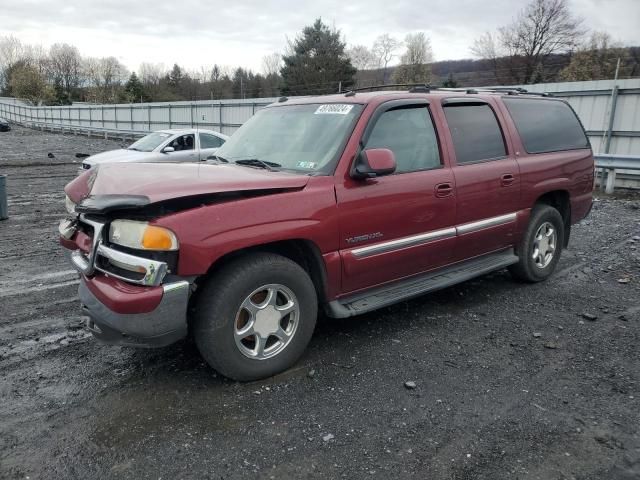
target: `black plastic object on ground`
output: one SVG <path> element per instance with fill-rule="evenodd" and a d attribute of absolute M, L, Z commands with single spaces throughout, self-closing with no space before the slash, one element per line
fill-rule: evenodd
<path fill-rule="evenodd" d="M 6 188 L 6 175 L 0 175 L 0 220 L 8 219 L 8 208 Z"/>

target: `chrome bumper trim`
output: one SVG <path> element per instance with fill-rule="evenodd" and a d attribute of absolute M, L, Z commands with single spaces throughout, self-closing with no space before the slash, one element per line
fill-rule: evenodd
<path fill-rule="evenodd" d="M 168 271 L 168 267 L 167 263 L 153 260 L 125 253 L 108 247 L 100 243 L 97 247 L 96 258 L 101 257 L 105 258 L 113 262 L 117 266 L 130 271 L 144 274 L 143 279 L 137 280 L 119 275 L 109 270 L 100 267 L 98 261 L 94 265 L 95 269 L 111 276 L 130 283 L 148 286 L 156 286 L 160 285 Z"/>
<path fill-rule="evenodd" d="M 80 215 L 80 221 L 92 227 L 94 231 L 93 234 L 91 251 L 88 255 L 79 250 L 74 250 L 70 255 L 70 260 L 73 267 L 87 277 L 92 276 L 97 270 L 113 277 L 129 283 L 147 286 L 156 286 L 160 285 L 168 272 L 168 267 L 167 263 L 133 255 L 116 250 L 106 246 L 102 243 L 105 224 L 90 220 L 84 215 Z M 98 256 L 107 259 L 120 268 L 145 275 L 140 279 L 134 279 L 117 274 L 100 266 L 98 260 Z M 74 231 L 70 233 L 71 225 L 67 223 L 61 223 L 59 227 L 60 234 L 67 238 L 65 234 L 73 236 Z"/>

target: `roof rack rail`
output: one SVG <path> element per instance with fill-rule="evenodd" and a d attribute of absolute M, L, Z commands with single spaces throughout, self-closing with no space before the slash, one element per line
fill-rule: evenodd
<path fill-rule="evenodd" d="M 508 95 L 526 95 L 547 97 L 552 96 L 550 93 L 545 93 L 531 92 L 521 87 L 480 87 L 476 89 L 479 91 L 501 93 L 505 93 Z"/>
<path fill-rule="evenodd" d="M 428 92 L 433 89 L 438 88 L 428 84 L 422 83 L 400 83 L 398 84 L 385 84 L 363 87 L 349 89 L 345 94 L 349 94 L 357 92 L 366 91 L 382 90 L 388 88 L 398 88 L 402 87 L 406 89 L 411 92 Z"/>
<path fill-rule="evenodd" d="M 374 91 L 386 89 L 405 89 L 412 93 L 429 93 L 433 90 L 438 91 L 444 91 L 457 92 L 469 94 L 488 93 L 501 93 L 509 95 L 526 95 L 546 97 L 552 96 L 550 93 L 544 93 L 530 92 L 521 87 L 465 87 L 455 88 L 434 86 L 429 84 L 419 83 L 409 83 L 405 84 L 384 84 L 364 87 L 354 88 L 344 92 L 345 96 L 354 96 L 357 92 L 370 91 Z"/>

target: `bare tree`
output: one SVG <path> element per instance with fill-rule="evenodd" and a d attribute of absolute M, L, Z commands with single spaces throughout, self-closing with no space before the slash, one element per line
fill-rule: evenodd
<path fill-rule="evenodd" d="M 144 62 L 140 64 L 138 71 L 138 76 L 141 82 L 146 85 L 158 85 L 162 77 L 164 77 L 166 73 L 166 67 L 162 64 L 155 64 Z"/>
<path fill-rule="evenodd" d="M 41 76 L 47 78 L 50 70 L 50 59 L 48 53 L 42 45 L 25 45 L 24 50 L 25 57 L 29 59 L 28 61 L 29 65 L 35 68 Z"/>
<path fill-rule="evenodd" d="M 347 55 L 351 60 L 352 65 L 358 70 L 366 70 L 374 68 L 377 66 L 377 58 L 373 51 L 364 45 L 353 45 L 346 51 Z"/>
<path fill-rule="evenodd" d="M 6 90 L 9 86 L 11 70 L 20 62 L 24 60 L 24 46 L 20 40 L 13 36 L 4 36 L 0 38 L 0 90 Z"/>
<path fill-rule="evenodd" d="M 572 81 L 581 81 L 613 78 L 619 58 L 621 61 L 621 70 L 625 71 L 625 64 L 629 56 L 628 50 L 623 48 L 620 44 L 613 41 L 611 36 L 605 32 L 593 32 L 588 41 L 579 47 L 577 52 L 573 54 L 570 62 L 568 66 L 561 71 L 560 76 L 563 80 Z"/>
<path fill-rule="evenodd" d="M 497 43 L 495 35 L 490 32 L 486 32 L 474 40 L 474 45 L 469 49 L 473 55 L 482 59 L 490 61 L 497 82 L 499 82 L 499 70 L 498 66 L 499 62 L 499 58 L 502 54 L 501 50 Z"/>
<path fill-rule="evenodd" d="M 274 75 L 278 77 L 282 63 L 282 57 L 279 53 L 275 52 L 270 54 L 263 57 L 262 62 L 262 68 L 263 74 L 267 77 Z"/>
<path fill-rule="evenodd" d="M 499 28 L 497 42 L 491 33 L 486 33 L 477 39 L 471 49 L 474 54 L 482 58 L 494 60 L 495 70 L 508 70 L 511 80 L 520 83 L 531 83 L 537 80 L 544 74 L 545 62 L 550 55 L 569 51 L 574 48 L 584 33 L 582 29 L 582 20 L 571 13 L 566 0 L 532 0 L 518 15 L 511 24 Z M 503 65 L 498 61 L 500 55 L 506 55 L 506 61 Z"/>
<path fill-rule="evenodd" d="M 379 36 L 374 43 L 373 50 L 378 62 L 378 68 L 383 68 L 383 76 L 382 81 L 386 84 L 387 78 L 387 69 L 389 64 L 396 55 L 396 53 L 401 44 L 398 40 L 386 33 Z"/>
<path fill-rule="evenodd" d="M 65 93 L 67 97 L 71 97 L 71 91 L 79 86 L 81 77 L 81 71 L 82 61 L 81 56 L 77 48 L 68 44 L 53 44 L 49 51 L 49 67 L 50 75 L 57 89 L 61 90 Z"/>
<path fill-rule="evenodd" d="M 433 62 L 433 57 L 430 39 L 422 32 L 406 34 L 405 43 L 406 49 L 401 58 L 401 64 L 396 70 L 394 76 L 395 80 L 399 83 L 416 83 L 420 82 L 429 83 L 431 72 L 429 64 Z"/>
<path fill-rule="evenodd" d="M 582 21 L 578 18 L 573 16 L 569 10 L 566 0 L 535 0 L 526 6 L 513 23 L 500 29 L 501 42 L 509 56 L 513 60 L 510 64 L 511 74 L 522 83 L 532 83 L 536 70 L 544 67 L 543 63 L 550 54 L 565 52 L 575 47 L 584 32 L 581 28 Z"/>
<path fill-rule="evenodd" d="M 93 87 L 95 100 L 101 102 L 115 102 L 117 98 L 118 89 L 126 80 L 128 73 L 127 69 L 114 57 L 106 57 L 104 58 L 86 58 L 84 64 L 84 71 L 89 84 Z"/>

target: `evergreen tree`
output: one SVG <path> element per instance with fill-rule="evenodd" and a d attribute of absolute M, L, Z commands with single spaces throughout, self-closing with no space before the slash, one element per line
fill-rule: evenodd
<path fill-rule="evenodd" d="M 313 25 L 305 27 L 302 32 L 290 46 L 290 53 L 283 56 L 284 66 L 280 69 L 283 80 L 282 93 L 292 95 L 337 93 L 340 83 L 343 89 L 353 85 L 356 71 L 345 51 L 346 46 L 342 39 L 339 31 L 331 29 L 318 18 Z"/>
<path fill-rule="evenodd" d="M 132 72 L 125 86 L 125 94 L 127 98 L 130 102 L 139 102 L 146 101 L 146 97 L 144 89 L 144 85 L 139 80 L 135 72 Z"/>
<path fill-rule="evenodd" d="M 178 90 L 181 85 L 184 76 L 181 69 L 179 65 L 174 64 L 171 71 L 167 75 L 167 82 L 174 90 Z"/>
<path fill-rule="evenodd" d="M 455 79 L 452 73 L 449 73 L 449 75 L 447 79 L 442 83 L 442 87 L 449 88 L 458 88 L 459 86 L 458 82 Z"/>

